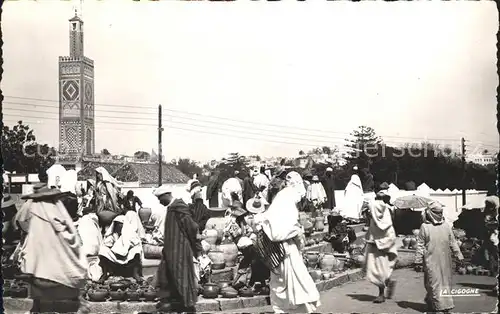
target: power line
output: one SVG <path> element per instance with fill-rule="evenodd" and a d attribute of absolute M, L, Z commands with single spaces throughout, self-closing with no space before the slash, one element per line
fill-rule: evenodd
<path fill-rule="evenodd" d="M 263 125 L 272 127 L 285 128 L 305 131 L 326 133 L 339 134 L 347 136 L 351 136 L 350 133 L 327 130 L 312 129 L 308 128 L 293 127 L 281 125 L 249 121 L 228 118 L 202 114 L 164 108 L 165 111 L 184 114 L 211 118 L 221 120 L 243 123 L 254 125 Z M 126 105 L 96 104 L 93 106 L 116 107 L 121 107 L 139 109 L 149 109 L 154 110 L 157 108 L 151 107 L 142 107 Z M 54 100 L 34 98 L 23 97 L 15 96 L 4 96 L 6 97 L 25 100 L 30 100 L 46 102 L 50 102 L 59 104 L 59 100 Z M 421 140 L 421 138 L 411 137 L 400 137 L 396 136 L 380 135 L 385 138 L 397 138 L 408 139 Z M 427 139 L 429 140 L 450 141 L 459 142 L 460 140 L 448 138 L 447 139 L 441 138 L 443 139 Z M 21 103 L 17 104 L 31 105 L 38 106 L 34 104 Z M 130 112 L 133 113 L 141 113 L 139 112 Z"/>
<path fill-rule="evenodd" d="M 344 146 L 347 143 L 345 139 L 338 138 L 337 140 L 319 140 L 308 138 L 290 137 L 277 134 L 264 134 L 260 132 L 254 132 L 246 130 L 237 130 L 225 128 L 222 128 L 218 126 L 209 126 L 189 123 L 174 121 L 166 121 L 170 125 L 167 127 L 173 127 L 172 124 L 176 124 L 194 127 L 203 128 L 209 127 L 213 129 L 218 130 L 231 132 L 235 132 L 243 133 L 243 135 L 263 136 L 267 137 L 271 136 L 280 140 L 284 139 L 289 140 L 304 141 L 318 143 L 318 144 L 313 146 L 325 146 L 335 144 Z M 151 124 L 138 123 L 107 121 L 100 121 L 96 119 L 96 123 L 102 123 L 120 125 L 122 124 L 139 126 L 156 127 L 155 125 Z M 15 116 L 33 118 L 40 119 L 40 118 L 44 119 L 59 120 L 59 118 L 51 117 L 37 117 L 21 115 L 13 115 Z M 393 145 L 406 144 L 413 144 L 411 143 L 391 140 Z M 38 112 L 39 113 L 56 114 L 53 113 L 42 111 L 31 110 L 30 113 Z M 118 117 L 104 116 L 101 118 L 108 118 L 117 119 Z M 199 130 L 200 133 L 206 133 L 206 130 Z M 136 117 L 128 117 L 124 119 L 132 119 Z M 263 130 L 269 132 L 276 132 L 269 130 Z M 16 108 L 11 110 L 17 110 Z"/>
<path fill-rule="evenodd" d="M 172 118 L 182 119 L 199 122 L 215 124 L 219 125 L 220 124 L 239 128 L 243 128 L 245 127 L 238 124 L 233 124 L 210 121 L 188 117 L 177 116 L 171 114 L 165 116 Z M 429 141 L 442 141 L 457 142 L 460 140 L 448 139 L 426 138 L 403 137 L 391 136 L 381 136 L 384 138 L 389 138 L 389 141 L 400 143 L 402 141 L 390 140 L 391 138 L 412 140 Z M 335 139 L 346 140 L 345 137 L 332 136 L 324 135 L 306 134 L 298 132 L 286 131 L 279 131 L 280 133 L 293 134 L 301 136 L 315 137 L 318 138 Z M 148 114 L 143 112 L 108 110 L 101 110 L 93 109 L 96 111 L 105 112 L 133 114 Z M 138 120 L 146 120 L 157 121 L 153 118 L 127 117 L 103 116 L 103 117 L 127 119 Z M 256 127 L 255 124 L 259 125 L 268 125 L 261 123 L 255 123 L 246 121 L 245 123 L 252 123 L 252 129 L 267 132 L 278 132 L 275 130 L 267 130 Z M 59 109 L 53 106 L 24 103 L 8 102 L 4 102 L 10 104 L 29 105 L 34 106 L 49 107 L 55 109 Z M 23 111 L 29 111 L 26 109 L 4 108 L 7 109 Z M 58 113 L 43 111 L 35 111 L 41 113 L 56 114 Z M 237 120 L 216 117 L 215 118 L 232 121 L 241 121 Z M 176 112 L 183 112 L 181 111 L 176 111 L 168 109 L 164 109 L 167 111 Z M 318 132 L 328 133 L 329 131 L 314 130 Z M 351 134 L 343 133 L 345 136 L 351 137 Z M 188 123 L 178 122 L 179 123 L 187 125 L 193 125 Z M 329 132 L 332 133 L 343 134 L 338 132 Z M 28 110 L 32 113 L 36 110 Z M 279 126 L 283 128 L 289 128 L 284 126 Z M 305 129 L 309 131 L 314 129 Z M 302 129 L 301 127 L 296 129 Z M 196 114 L 202 116 L 202 115 Z"/>
<path fill-rule="evenodd" d="M 197 133 L 197 134 L 201 133 L 208 134 L 223 136 L 233 137 L 238 138 L 250 140 L 261 141 L 275 143 L 279 144 L 296 145 L 313 147 L 317 147 L 322 145 L 316 145 L 308 143 L 286 142 L 278 141 L 267 139 L 257 138 L 253 138 L 232 134 L 215 133 L 215 132 L 196 130 L 183 128 L 172 126 L 167 127 L 172 129 L 184 131 Z M 99 128 L 99 130 L 103 130 L 114 131 L 118 130 L 129 131 L 140 131 L 151 132 L 151 130 L 139 129 L 118 129 L 112 128 L 114 129 Z M 16 121 L 15 119 L 10 121 Z M 155 125 L 150 127 L 156 127 Z M 30 118 L 35 118 L 34 116 Z M 8 120 L 7 118 L 3 120 Z M 25 123 L 30 123 L 29 121 Z M 338 148 L 342 149 L 343 147 Z"/>

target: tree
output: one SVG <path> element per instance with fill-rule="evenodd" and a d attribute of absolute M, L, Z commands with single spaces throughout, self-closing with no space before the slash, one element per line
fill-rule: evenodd
<path fill-rule="evenodd" d="M 375 130 L 370 127 L 362 125 L 356 129 L 351 132 L 351 139 L 346 139 L 347 143 L 345 146 L 349 149 L 347 158 L 349 166 L 356 164 L 361 168 L 367 168 L 371 163 L 371 156 L 376 155 L 382 144 L 382 139 L 376 135 Z"/>
<path fill-rule="evenodd" d="M 203 170 L 195 161 L 191 160 L 188 158 L 179 158 L 176 163 L 176 167 L 183 173 L 187 176 L 191 178 L 195 174 L 199 175 L 198 176 L 198 177 L 202 174 Z"/>
<path fill-rule="evenodd" d="M 21 173 L 38 173 L 42 169 L 46 169 L 55 163 L 56 150 L 52 147 L 50 147 L 46 144 L 41 145 L 36 142 L 36 137 L 34 134 L 34 130 L 29 127 L 29 125 L 24 125 L 22 121 L 18 121 L 16 125 L 11 128 L 4 126 L 2 136 L 2 159 L 5 171 Z"/>
<path fill-rule="evenodd" d="M 134 153 L 134 157 L 135 159 L 144 160 L 149 160 L 151 159 L 151 155 L 147 152 L 143 151 L 138 151 Z"/>
<path fill-rule="evenodd" d="M 101 155 L 108 156 L 109 156 L 112 154 L 105 148 L 101 150 Z"/>

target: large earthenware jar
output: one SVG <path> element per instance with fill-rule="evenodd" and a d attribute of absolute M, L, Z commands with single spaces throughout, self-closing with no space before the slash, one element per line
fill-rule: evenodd
<path fill-rule="evenodd" d="M 206 224 L 208 226 L 214 226 L 213 229 L 214 229 L 218 232 L 218 236 L 217 240 L 220 241 L 222 240 L 223 236 L 223 231 L 225 227 L 227 222 L 227 218 L 225 217 L 213 217 L 209 219 Z"/>
<path fill-rule="evenodd" d="M 236 265 L 236 261 L 238 254 L 238 248 L 236 244 L 230 240 L 231 239 L 225 238 L 222 243 L 218 248 L 218 249 L 224 253 L 224 260 L 226 267 L 232 267 Z"/>
<path fill-rule="evenodd" d="M 320 266 L 321 270 L 326 271 L 332 271 L 334 267 L 337 263 L 337 260 L 333 254 L 327 253 L 320 258 Z"/>
<path fill-rule="evenodd" d="M 321 216 L 319 216 L 315 218 L 315 230 L 318 231 L 323 231 L 325 227 L 324 222 L 324 218 Z"/>
<path fill-rule="evenodd" d="M 223 264 L 225 263 L 224 252 L 219 250 L 215 250 L 211 251 L 207 254 L 213 264 Z"/>
<path fill-rule="evenodd" d="M 319 259 L 319 252 L 307 252 L 306 255 L 307 266 L 311 268 L 315 268 L 317 266 Z"/>
<path fill-rule="evenodd" d="M 151 216 L 152 212 L 151 208 L 143 207 L 139 209 L 138 213 L 142 223 L 144 223 L 143 224 L 148 222 Z"/>
<path fill-rule="evenodd" d="M 214 244 L 215 246 L 218 237 L 218 233 L 216 229 L 215 230 L 215 225 L 208 225 L 207 223 L 207 228 L 203 231 L 204 239 L 207 243 L 213 246 Z"/>
<path fill-rule="evenodd" d="M 304 212 L 300 212 L 299 215 L 299 222 L 301 225 L 305 227 L 306 222 L 309 220 L 309 216 L 305 213 Z"/>

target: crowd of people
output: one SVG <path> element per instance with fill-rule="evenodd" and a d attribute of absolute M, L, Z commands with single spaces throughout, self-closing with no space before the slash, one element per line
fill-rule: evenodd
<path fill-rule="evenodd" d="M 304 263 L 301 253 L 305 246 L 305 229 L 299 222 L 299 213 L 305 198 L 317 209 L 336 209 L 337 215 L 328 216 L 330 234 L 342 234 L 331 244 L 341 252 L 357 237 L 346 229 L 336 228 L 338 222 L 358 221 L 364 216 L 368 221 L 364 263 L 367 279 L 378 288 L 378 296 L 374 302 L 381 303 L 394 295 L 396 282 L 391 279 L 398 255 L 393 219 L 394 211 L 385 183 L 375 188 L 374 198 L 366 198 L 356 166 L 345 190 L 342 204 L 336 205 L 333 170 L 329 167 L 323 176 L 305 176 L 279 168 L 273 174 L 263 168 L 257 169 L 242 178 L 239 172 L 221 184 L 216 173 L 211 177 L 204 196 L 201 184 L 195 177 L 187 183 L 188 201 L 176 195 L 170 186 L 164 184 L 152 191 L 161 205 L 153 211 L 141 210 L 143 203 L 131 190 L 123 195 L 121 185 L 102 167 L 96 169 L 95 178 L 87 180 L 85 186 L 78 184 L 76 171 L 54 166 L 41 176 L 32 194 L 22 196 L 25 201 L 18 211 L 15 207 L 15 199 L 7 195 L 2 202 L 5 223 L 2 232 L 5 244 L 18 243 L 7 257 L 19 267 L 21 272 L 30 276 L 31 296 L 35 301 L 31 312 L 53 312 L 53 300 L 72 300 L 79 313 L 89 312 L 80 291 L 87 280 L 103 283 L 111 276 L 124 276 L 139 282 L 143 281 L 144 243 L 152 243 L 162 247 L 161 260 L 154 282 L 160 299 L 158 305 L 158 311 L 194 312 L 201 284 L 207 281 L 211 262 L 207 255 L 203 232 L 212 213 L 205 204 L 205 198 L 211 207 L 227 208 L 228 218 L 224 231 L 236 244 L 242 256 L 233 284 L 235 289 L 247 289 L 257 285 L 269 294 L 273 311 L 277 313 L 300 312 L 315 313 L 321 304 L 319 292 Z M 463 259 L 450 226 L 443 218 L 443 209 L 439 203 L 431 203 L 423 212 L 423 223 L 419 231 L 416 263 L 422 265 L 425 273 L 426 302 L 430 311 L 446 311 L 453 308 L 452 298 L 440 294 L 441 289 L 450 288 L 452 272 L 451 251 L 459 261 Z M 219 205 L 219 190 L 223 196 Z M 498 243 L 498 232 L 494 240 Z"/>

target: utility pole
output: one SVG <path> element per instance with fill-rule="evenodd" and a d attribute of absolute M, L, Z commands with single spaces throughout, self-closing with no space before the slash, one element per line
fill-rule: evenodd
<path fill-rule="evenodd" d="M 162 186 L 162 130 L 163 132 L 162 123 L 162 109 L 161 105 L 162 104 L 158 105 L 158 149 L 159 169 L 158 186 Z"/>
<path fill-rule="evenodd" d="M 464 206 L 466 203 L 466 189 L 465 185 L 466 181 L 466 161 L 465 157 L 466 151 L 465 139 L 463 138 L 461 138 L 461 143 L 462 163 L 462 169 L 463 173 L 462 186 L 462 205 Z"/>

